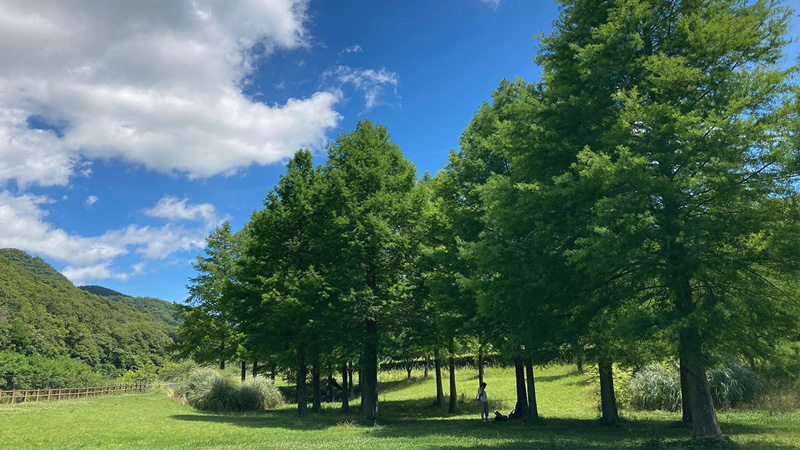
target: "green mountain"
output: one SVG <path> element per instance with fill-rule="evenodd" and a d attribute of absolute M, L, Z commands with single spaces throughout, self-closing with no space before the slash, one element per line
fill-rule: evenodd
<path fill-rule="evenodd" d="M 107 297 L 112 297 L 116 296 L 129 297 L 119 292 L 102 286 L 94 285 L 87 285 L 83 286 L 78 286 L 79 289 L 89 292 L 96 295 Z"/>
<path fill-rule="evenodd" d="M 156 317 L 156 314 L 142 312 L 122 301 L 96 295 L 78 288 L 46 262 L 15 249 L 0 249 L 0 350 L 26 356 L 50 358 L 71 358 L 80 360 L 96 370 L 108 374 L 139 368 L 151 363 L 160 367 L 167 357 L 168 348 L 177 336 L 177 328 Z"/>
<path fill-rule="evenodd" d="M 129 296 L 105 287 L 94 285 L 79 286 L 79 289 L 123 303 L 136 309 L 144 313 L 149 314 L 166 323 L 173 326 L 179 326 L 181 322 L 178 315 L 178 310 L 176 304 L 156 298 L 150 297 L 135 297 Z"/>

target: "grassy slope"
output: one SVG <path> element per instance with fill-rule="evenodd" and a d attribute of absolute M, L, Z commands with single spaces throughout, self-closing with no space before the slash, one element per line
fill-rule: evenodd
<path fill-rule="evenodd" d="M 402 372 L 381 374 L 383 389 L 380 395 L 383 419 L 380 425 L 370 427 L 361 423 L 357 414 L 341 415 L 334 404 L 326 405 L 322 413 L 298 421 L 291 406 L 263 414 L 203 414 L 167 399 L 164 393 L 125 397 L 113 397 L 0 407 L 0 447 L 7 448 L 323 448 L 475 448 L 606 449 L 635 448 L 653 439 L 687 439 L 689 431 L 676 425 L 677 414 L 622 412 L 628 419 L 620 428 L 608 429 L 598 425 L 593 383 L 590 376 L 572 375 L 569 368 L 553 367 L 538 371 L 537 390 L 543 421 L 534 425 L 520 422 L 483 423 L 478 420 L 477 407 L 470 403 L 478 384 L 472 373 L 459 373 L 459 391 L 465 395 L 461 415 L 451 415 L 432 406 L 433 381 L 416 378 L 406 381 Z M 733 412 L 720 415 L 724 432 L 748 449 L 781 449 L 800 448 L 800 413 L 774 415 L 764 412 Z M 513 371 L 506 369 L 490 369 L 487 374 L 491 407 L 507 413 L 513 405 Z"/>

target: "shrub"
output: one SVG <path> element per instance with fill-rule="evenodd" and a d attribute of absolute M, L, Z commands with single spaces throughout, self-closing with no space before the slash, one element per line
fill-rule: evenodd
<path fill-rule="evenodd" d="M 652 363 L 637 371 L 630 379 L 629 386 L 630 399 L 633 406 L 639 409 L 652 410 L 678 411 L 681 407 L 681 395 L 679 373 L 676 367 L 664 364 Z"/>
<path fill-rule="evenodd" d="M 269 381 L 262 379 L 251 380 L 243 384 L 239 384 L 231 378 L 221 374 L 213 369 L 205 368 L 195 370 L 185 382 L 181 384 L 175 392 L 174 397 L 180 398 L 194 408 L 205 411 L 254 411 L 263 410 L 274 407 L 282 402 L 282 396 L 276 387 Z"/>
<path fill-rule="evenodd" d="M 264 378 L 255 378 L 246 381 L 239 386 L 239 394 L 241 409 L 245 411 L 254 411 L 265 410 L 274 408 L 283 403 L 283 396 L 273 382 Z"/>
<path fill-rule="evenodd" d="M 677 367 L 673 364 L 651 363 L 638 371 L 632 376 L 628 388 L 632 406 L 639 409 L 654 410 L 679 411 L 681 407 L 681 393 L 679 372 Z M 711 393 L 716 408 L 722 409 L 735 407 L 754 402 L 762 389 L 762 385 L 753 372 L 737 363 L 725 367 L 712 369 L 707 371 Z"/>
<path fill-rule="evenodd" d="M 708 370 L 708 377 L 712 397 L 717 408 L 730 408 L 739 406 L 745 404 L 750 404 L 754 402 L 763 389 L 763 385 L 758 379 L 754 373 L 738 363 L 726 367 Z"/>

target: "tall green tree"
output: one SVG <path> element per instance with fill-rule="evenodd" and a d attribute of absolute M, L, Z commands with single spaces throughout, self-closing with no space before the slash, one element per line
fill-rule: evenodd
<path fill-rule="evenodd" d="M 248 345 L 258 351 L 263 357 L 273 359 L 297 375 L 298 416 L 303 417 L 307 411 L 306 384 L 309 364 L 318 386 L 320 365 L 323 356 L 332 353 L 336 346 L 337 323 L 336 310 L 326 278 L 322 245 L 326 224 L 325 211 L 320 202 L 321 182 L 320 169 L 313 166 L 310 151 L 298 151 L 288 163 L 286 173 L 264 201 L 265 209 L 254 212 L 246 227 L 248 239 L 240 264 L 237 315 L 248 338 Z M 319 404 L 319 389 L 314 389 L 315 406 Z"/>
<path fill-rule="evenodd" d="M 407 276 L 409 265 L 418 254 L 419 246 L 416 230 L 420 225 L 421 212 L 425 205 L 425 198 L 416 187 L 416 171 L 411 162 L 403 156 L 398 146 L 392 141 L 386 128 L 363 119 L 352 132 L 341 134 L 328 148 L 328 161 L 324 171 L 333 221 L 328 230 L 328 243 L 336 246 L 331 253 L 338 260 L 328 279 L 339 293 L 344 310 L 356 323 L 350 322 L 360 330 L 362 408 L 367 419 L 378 418 L 377 373 L 381 337 L 390 318 L 397 310 L 396 305 L 408 299 L 413 287 Z"/>
<path fill-rule="evenodd" d="M 236 237 L 232 234 L 229 222 L 225 222 L 209 234 L 206 240 L 205 256 L 199 254 L 193 266 L 197 274 L 187 286 L 189 293 L 188 305 L 184 306 L 181 314 L 183 321 L 180 329 L 181 343 L 178 348 L 181 355 L 190 356 L 197 362 L 217 362 L 224 370 L 226 362 L 236 356 L 243 337 L 236 326 L 232 308 L 231 289 L 235 279 L 235 262 L 240 250 Z"/>
<path fill-rule="evenodd" d="M 792 79 L 798 68 L 781 69 L 778 65 L 785 45 L 789 11 L 773 1 L 708 0 L 704 1 L 656 1 L 635 0 L 606 2 L 566 1 L 553 35 L 545 38 L 539 60 L 545 68 L 544 81 L 553 104 L 585 105 L 590 117 L 576 113 L 574 124 L 550 130 L 580 155 L 572 170 L 559 178 L 559 183 L 589 204 L 586 226 L 572 229 L 577 245 L 569 257 L 593 278 L 635 287 L 640 300 L 656 305 L 662 326 L 674 330 L 682 369 L 683 393 L 689 400 L 694 437 L 721 436 L 706 377 L 707 352 L 720 346 L 719 336 L 736 340 L 727 345 L 739 348 L 787 333 L 787 317 L 796 317 L 796 301 L 781 288 L 784 279 L 796 278 L 797 260 L 787 256 L 798 251 L 796 206 L 787 199 L 797 196 L 797 88 Z"/>

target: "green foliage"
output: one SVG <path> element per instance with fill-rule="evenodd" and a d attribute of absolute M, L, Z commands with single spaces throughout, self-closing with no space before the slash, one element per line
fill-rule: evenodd
<path fill-rule="evenodd" d="M 203 411 L 261 411 L 273 408 L 283 403 L 282 396 L 274 384 L 263 378 L 252 380 L 239 384 L 231 378 L 209 368 L 196 369 L 176 390 L 175 395 L 179 398 L 184 399 L 190 406 Z"/>
<path fill-rule="evenodd" d="M 10 351 L 2 351 L 0 355 L 0 389 L 21 389 L 54 388 L 88 386 L 104 384 L 111 382 L 111 378 L 107 375 L 100 374 L 96 370 L 80 360 L 64 356 L 52 357 L 46 357 L 39 355 L 24 356 Z"/>
<path fill-rule="evenodd" d="M 42 260 L 15 249 L 0 249 L 0 348 L 27 356 L 38 355 L 47 358 L 75 358 L 96 370 L 112 377 L 126 370 L 135 370 L 149 363 L 160 366 L 168 356 L 168 346 L 172 344 L 175 328 L 148 314 L 142 313 L 124 304 L 79 289 Z"/>
<path fill-rule="evenodd" d="M 148 297 L 132 297 L 104 287 L 95 285 L 80 286 L 79 289 L 126 304 L 144 313 L 149 314 L 166 323 L 173 326 L 179 326 L 181 322 L 180 319 L 179 309 L 176 304 L 156 298 Z"/>

